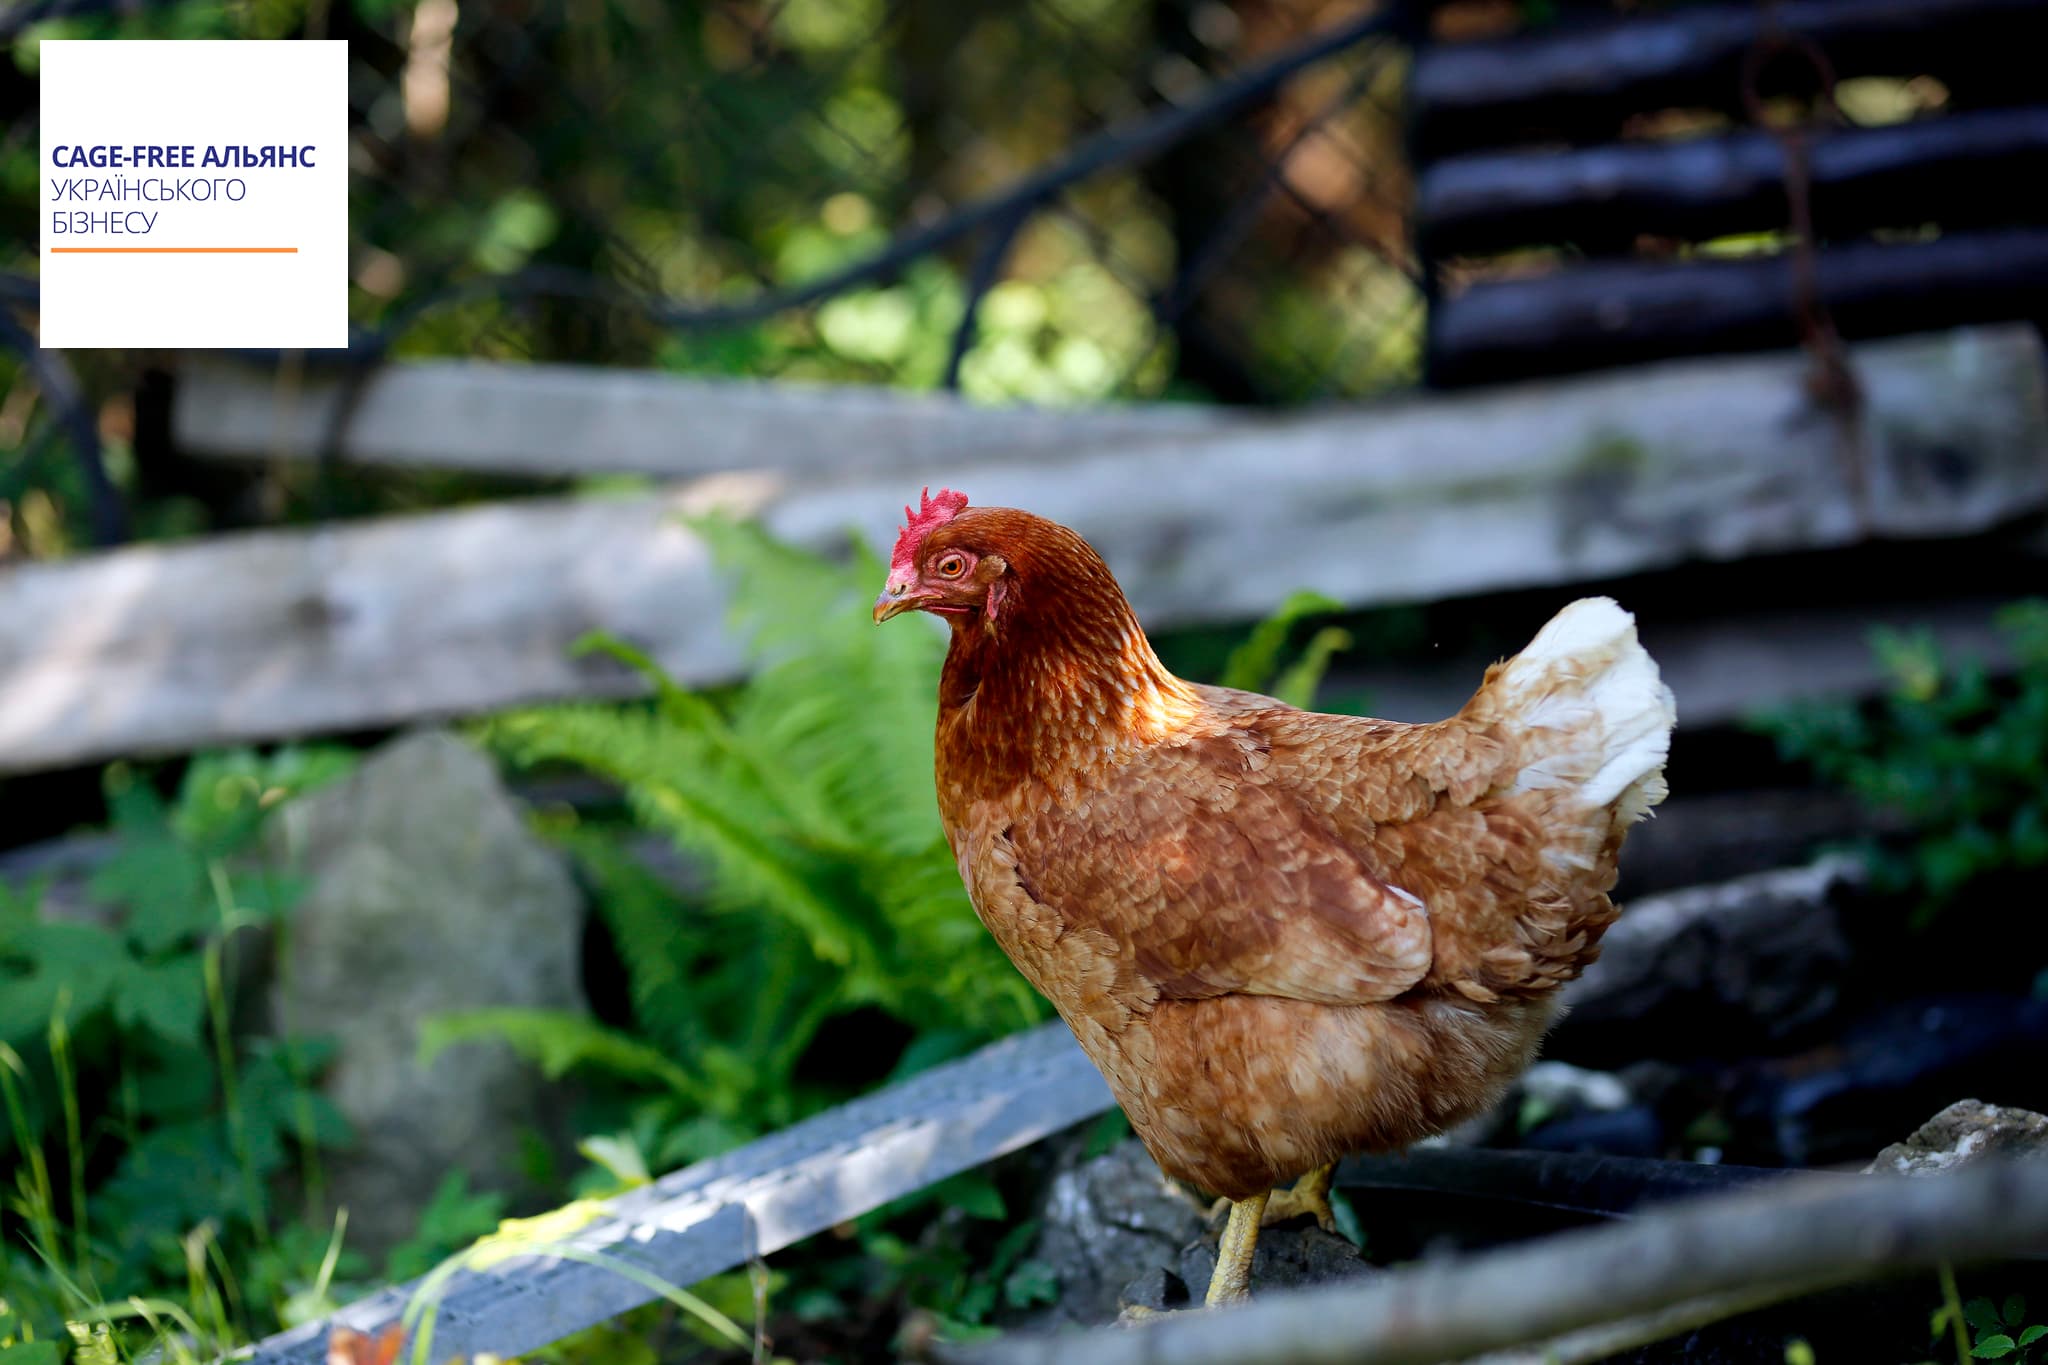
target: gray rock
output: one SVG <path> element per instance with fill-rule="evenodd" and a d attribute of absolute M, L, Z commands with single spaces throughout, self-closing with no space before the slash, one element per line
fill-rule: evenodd
<path fill-rule="evenodd" d="M 1171 1271 L 1160 1265 L 1130 1283 L 1121 1291 L 1118 1302 L 1121 1308 L 1139 1308 L 1156 1312 L 1173 1311 L 1189 1306 L 1191 1297 L 1185 1283 Z"/>
<path fill-rule="evenodd" d="M 1031 1256 L 1049 1266 L 1060 1287 L 1057 1307 L 1037 1325 L 1049 1328 L 1068 1323 L 1095 1325 L 1113 1320 L 1118 1315 L 1120 1291 L 1155 1272 L 1177 1265 L 1183 1245 L 1203 1235 L 1206 1209 L 1181 1187 L 1167 1180 L 1139 1141 L 1127 1141 L 1107 1153 L 1058 1172 L 1052 1179 L 1041 1214 L 1042 1230 Z"/>
<path fill-rule="evenodd" d="M 1254 1293 L 1304 1287 L 1360 1278 L 1374 1273 L 1372 1266 L 1363 1260 L 1357 1248 L 1340 1236 L 1325 1232 L 1311 1220 L 1305 1219 L 1262 1230 L 1253 1259 L 1252 1288 Z M 1179 1265 L 1179 1275 L 1196 1297 L 1206 1294 L 1218 1258 L 1215 1240 L 1206 1239 L 1183 1247 Z"/>
<path fill-rule="evenodd" d="M 290 1033 L 332 1036 L 339 1046 L 326 1091 L 357 1130 L 358 1144 L 328 1164 L 332 1202 L 348 1207 L 350 1248 L 376 1255 L 415 1230 L 419 1210 L 451 1168 L 467 1171 L 472 1189 L 518 1190 L 522 1135 L 536 1130 L 559 1141 L 560 1093 L 502 1043 L 467 1044 L 447 1049 L 428 1068 L 418 1065 L 421 1022 L 430 1015 L 480 1007 L 586 1008 L 579 981 L 583 905 L 563 859 L 534 836 L 487 758 L 446 733 L 421 733 L 397 739 L 373 753 L 349 779 L 285 808 L 272 828 L 273 848 L 306 876 L 309 887 L 289 924 L 271 1008 L 276 1026 Z"/>
<path fill-rule="evenodd" d="M 1200 1303 L 1212 1276 L 1222 1218 L 1209 1219 L 1208 1208 L 1183 1189 L 1166 1180 L 1141 1144 L 1132 1140 L 1103 1155 L 1061 1171 L 1053 1178 L 1041 1216 L 1043 1227 L 1031 1257 L 1045 1263 L 1057 1278 L 1061 1296 L 1056 1308 L 1022 1326 L 1044 1331 L 1071 1324 L 1096 1325 L 1116 1320 L 1122 1306 L 1162 1310 Z M 1254 1261 L 1254 1292 L 1355 1278 L 1373 1270 L 1347 1240 L 1327 1233 L 1306 1216 L 1262 1231 Z"/>
<path fill-rule="evenodd" d="M 1825 1016 L 1834 1008 L 1850 955 L 1838 914 L 1838 899 L 1862 880 L 1854 860 L 1829 856 L 1808 867 L 1769 872 L 1628 902 L 1620 919 L 1604 937 L 1600 959 L 1566 989 L 1567 1027 L 1579 1031 L 1605 1024 L 1634 1029 L 1659 1012 L 1680 1015 L 1687 1030 L 1739 1027 L 1768 1038 L 1782 1037 Z"/>
<path fill-rule="evenodd" d="M 1996 1106 L 1968 1098 L 1943 1109 L 1902 1142 L 1885 1147 L 1864 1173 L 1919 1176 L 1941 1174 L 1990 1156 L 2048 1158 L 2048 1116 L 2022 1109 Z"/>

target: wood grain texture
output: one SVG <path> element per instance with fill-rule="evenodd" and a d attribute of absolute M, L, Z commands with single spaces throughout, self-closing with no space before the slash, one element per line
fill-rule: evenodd
<path fill-rule="evenodd" d="M 732 679 L 743 657 L 723 625 L 725 589 L 680 513 L 719 501 L 760 512 L 774 533 L 814 548 L 840 544 L 849 525 L 883 547 L 920 485 L 965 487 L 977 505 L 1021 505 L 1081 529 L 1112 564 L 1147 627 L 1252 619 L 1304 585 L 1357 607 L 1598 579 L 1682 563 L 1850 544 L 1871 535 L 1939 537 L 1973 533 L 2048 505 L 2048 408 L 2037 336 L 2017 328 L 1967 331 L 1859 347 L 1853 352 L 1867 392 L 1869 515 L 1861 524 L 1845 491 L 1837 427 L 1805 397 L 1803 354 L 1678 363 L 1574 381 L 1322 411 L 1194 441 L 1076 446 L 1056 456 L 932 459 L 897 474 L 816 479 L 756 470 L 633 497 L 534 499 L 420 515 L 148 546 L 0 571 L 0 772 L 473 713 L 546 697 L 624 695 L 639 683 L 612 663 L 566 655 L 578 636 L 599 628 L 642 642 L 686 684 Z"/>
<path fill-rule="evenodd" d="M 174 441 L 187 454 L 228 459 L 307 459 L 328 452 L 345 462 L 384 466 L 466 470 L 545 478 L 615 473 L 682 478 L 735 470 L 773 470 L 814 476 L 910 469 L 935 461 L 1064 452 L 1080 443 L 1095 444 L 1198 437 L 1246 423 L 1242 412 L 1190 404 L 1077 408 L 987 407 L 946 395 L 857 387 L 692 378 L 657 372 L 548 364 L 518 365 L 459 360 L 421 360 L 372 370 L 356 392 L 332 376 L 299 377 L 213 358 L 188 356 L 177 373 L 172 413 Z"/>
<path fill-rule="evenodd" d="M 684 1169 L 612 1202 L 610 1215 L 570 1238 L 576 1248 L 621 1259 L 682 1288 L 780 1248 L 1101 1112 L 1110 1106 L 1109 1092 L 1063 1026 L 1054 1023 L 1011 1038 L 716 1158 Z M 459 1272 L 449 1281 L 436 1318 L 432 1357 L 522 1354 L 654 1299 L 651 1291 L 604 1268 L 554 1257 L 525 1257 L 484 1270 Z M 336 1324 L 369 1333 L 398 1319 L 418 1282 L 381 1290 L 333 1315 L 263 1341 L 244 1359 L 256 1365 L 324 1365 L 327 1333 Z"/>

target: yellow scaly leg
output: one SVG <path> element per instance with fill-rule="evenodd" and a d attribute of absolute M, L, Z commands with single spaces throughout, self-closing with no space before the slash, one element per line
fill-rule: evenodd
<path fill-rule="evenodd" d="M 1217 1264 L 1205 1298 L 1205 1307 L 1215 1307 L 1240 1303 L 1248 1299 L 1253 1260 L 1262 1220 L 1271 1195 L 1264 1193 L 1231 1203 L 1229 1217 L 1219 1245 Z"/>

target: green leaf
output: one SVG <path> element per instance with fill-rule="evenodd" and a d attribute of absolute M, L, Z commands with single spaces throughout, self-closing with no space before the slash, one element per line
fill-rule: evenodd
<path fill-rule="evenodd" d="M 2017 1345 L 2022 1348 L 2026 1348 L 2048 1335 L 2048 1325 L 2036 1324 L 2028 1327 L 2023 1331 L 2017 1340 Z"/>
<path fill-rule="evenodd" d="M 41 1037 L 61 1004 L 74 1027 L 103 1008 L 114 994 L 129 959 L 115 934 L 92 923 L 11 920 L 0 923 L 0 1041 L 21 1044 Z"/>
<path fill-rule="evenodd" d="M 1982 1332 L 1996 1332 L 2004 1325 L 1996 1305 L 1988 1298 L 1980 1297 L 1969 1300 L 1964 1307 L 1964 1316 L 1967 1322 Z"/>
<path fill-rule="evenodd" d="M 932 1187 L 932 1195 L 939 1201 L 959 1209 L 970 1217 L 991 1221 L 999 1221 L 1007 1218 L 1007 1207 L 999 1189 L 987 1175 L 978 1171 L 967 1171 L 949 1178 Z"/>
<path fill-rule="evenodd" d="M 577 1143 L 578 1152 L 609 1175 L 623 1188 L 637 1188 L 651 1183 L 652 1178 L 645 1155 L 630 1134 L 599 1134 L 586 1137 Z"/>
<path fill-rule="evenodd" d="M 59 1365 L 60 1356 L 55 1341 L 42 1340 L 0 1347 L 0 1365 Z"/>
<path fill-rule="evenodd" d="M 700 1094 L 699 1083 L 658 1050 L 580 1014 L 564 1011 L 505 1007 L 430 1016 L 422 1022 L 418 1061 L 427 1067 L 447 1048 L 465 1042 L 500 1041 L 536 1063 L 551 1080 L 574 1069 L 588 1067 L 626 1079 L 660 1083 L 686 1097 Z"/>
<path fill-rule="evenodd" d="M 2026 1308 L 2026 1299 L 2021 1295 L 2016 1293 L 2007 1297 L 2002 1307 L 2001 1314 L 2003 1322 L 2008 1327 L 2018 1328 L 2024 1323 Z"/>
<path fill-rule="evenodd" d="M 1229 656 L 1219 680 L 1221 686 L 1255 692 L 1263 689 L 1274 674 L 1291 628 L 1299 620 L 1340 610 L 1342 604 L 1323 594 L 1303 589 L 1292 594 L 1269 616 L 1256 627 L 1250 637 Z"/>
<path fill-rule="evenodd" d="M 180 1042 L 199 1038 L 205 1003 L 204 971 L 199 955 L 186 953 L 158 963 L 124 963 L 112 1000 L 114 1017 L 123 1027 L 152 1033 L 165 1041 Z"/>
<path fill-rule="evenodd" d="M 1972 1349 L 1971 1355 L 1976 1358 L 1985 1359 L 1997 1359 L 2011 1354 L 2018 1348 L 2011 1337 L 2000 1333 L 1981 1338 Z"/>
<path fill-rule="evenodd" d="M 126 935 L 144 952 L 160 953 L 213 929 L 221 920 L 205 857 L 180 839 L 171 827 L 169 811 L 160 797 L 144 782 L 118 768 L 108 770 L 107 793 L 118 850 L 94 875 L 88 885 L 94 899 L 122 913 Z"/>
<path fill-rule="evenodd" d="M 1049 1264 L 1033 1259 L 1027 1259 L 1019 1263 L 1004 1280 L 1004 1301 L 1011 1309 L 1024 1309 L 1036 1304 L 1057 1302 L 1059 1295 L 1059 1280 Z"/>
<path fill-rule="evenodd" d="M 1273 694 L 1279 701 L 1304 709 L 1313 707 L 1316 693 L 1334 655 L 1353 647 L 1353 636 L 1338 627 L 1325 627 L 1314 635 L 1298 661 L 1283 672 L 1274 684 Z"/>
<path fill-rule="evenodd" d="M 494 1191 L 470 1193 L 467 1173 L 457 1168 L 444 1177 L 421 1215 L 415 1233 L 390 1251 L 384 1276 L 393 1283 L 417 1278 L 456 1250 L 495 1230 L 503 1216 L 506 1197 Z"/>

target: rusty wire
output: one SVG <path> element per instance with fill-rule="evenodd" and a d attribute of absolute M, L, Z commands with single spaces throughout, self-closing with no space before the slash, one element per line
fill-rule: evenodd
<path fill-rule="evenodd" d="M 1813 218 L 1810 137 L 1817 126 L 1842 124 L 1833 65 L 1824 50 L 1810 38 L 1786 26 L 1776 0 L 1760 0 L 1763 30 L 1744 58 L 1741 77 L 1742 100 L 1750 122 L 1773 136 L 1782 151 L 1791 243 L 1788 251 L 1793 287 L 1793 306 L 1803 346 L 1813 361 L 1805 379 L 1808 394 L 1837 424 L 1839 459 L 1858 528 L 1867 533 L 1871 516 L 1864 414 L 1865 398 L 1819 280 L 1819 248 Z M 1762 75 L 1774 60 L 1790 55 L 1804 61 L 1815 78 L 1814 107 L 1806 119 L 1780 123 L 1772 118 L 1762 93 Z"/>

